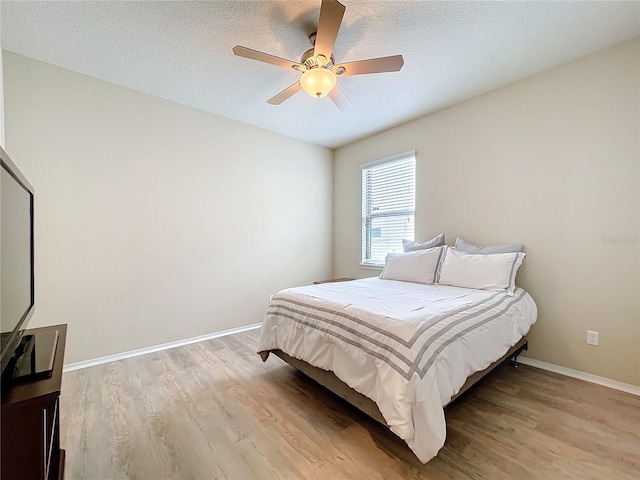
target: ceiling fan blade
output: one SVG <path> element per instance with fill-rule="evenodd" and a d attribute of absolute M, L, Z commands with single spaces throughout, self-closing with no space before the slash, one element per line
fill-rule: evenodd
<path fill-rule="evenodd" d="M 336 85 L 329 93 L 328 95 L 333 102 L 338 108 L 339 110 L 344 111 L 348 110 L 353 107 L 353 104 L 343 91 Z"/>
<path fill-rule="evenodd" d="M 270 105 L 279 105 L 301 90 L 302 88 L 299 82 L 297 82 L 290 86 L 267 101 Z"/>
<path fill-rule="evenodd" d="M 341 4 L 336 0 L 322 0 L 318 26 L 315 42 L 314 51 L 314 56 L 321 54 L 330 59 L 342 20 L 345 10 L 345 6 Z"/>
<path fill-rule="evenodd" d="M 290 69 L 299 64 L 295 62 L 262 52 L 238 45 L 233 48 L 233 53 L 238 56 L 267 63 L 285 68 Z"/>
<path fill-rule="evenodd" d="M 338 65 L 335 69 L 344 68 L 346 71 L 339 76 L 348 76 L 366 74 L 400 71 L 404 63 L 402 55 L 396 55 L 394 56 L 383 57 L 347 63 Z"/>

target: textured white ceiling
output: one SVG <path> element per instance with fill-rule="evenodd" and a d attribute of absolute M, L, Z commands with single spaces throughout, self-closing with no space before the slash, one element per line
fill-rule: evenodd
<path fill-rule="evenodd" d="M 334 51 L 336 61 L 343 62 L 402 53 L 406 62 L 401 72 L 339 78 L 338 83 L 356 106 L 342 113 L 326 98 L 316 100 L 301 92 L 278 107 L 266 104 L 266 100 L 298 79 L 299 73 L 233 56 L 232 46 L 239 44 L 296 61 L 310 46 L 307 35 L 316 29 L 320 0 L 308 1 L 108 2 L 2 2 L 2 48 L 94 77 L 323 146 L 334 148 L 568 61 L 621 42 L 640 34 L 640 3 L 603 1 L 499 2 L 362 1 L 344 0 L 346 11 Z"/>

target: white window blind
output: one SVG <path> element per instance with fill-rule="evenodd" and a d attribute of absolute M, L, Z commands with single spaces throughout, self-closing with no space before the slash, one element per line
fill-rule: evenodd
<path fill-rule="evenodd" d="M 409 152 L 391 158 L 362 165 L 362 265 L 380 265 L 384 264 L 387 253 L 402 251 L 402 239 L 414 240 L 415 185 L 415 152 Z"/>

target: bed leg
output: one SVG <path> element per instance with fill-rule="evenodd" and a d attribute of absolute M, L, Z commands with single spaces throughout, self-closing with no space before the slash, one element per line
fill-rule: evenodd
<path fill-rule="evenodd" d="M 518 356 L 522 353 L 523 350 L 528 350 L 528 343 L 529 342 L 525 341 L 524 345 L 515 352 L 514 354 L 510 359 L 510 363 L 513 368 L 518 368 L 519 366 L 518 362 L 517 361 Z"/>

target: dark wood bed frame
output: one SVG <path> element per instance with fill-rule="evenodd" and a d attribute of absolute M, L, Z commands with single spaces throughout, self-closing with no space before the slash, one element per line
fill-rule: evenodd
<path fill-rule="evenodd" d="M 298 370 L 374 419 L 386 426 L 387 424 L 374 401 L 354 390 L 335 376 L 333 372 L 327 371 L 313 366 L 303 361 L 290 356 L 280 350 L 272 350 L 271 352 Z M 517 366 L 516 360 L 518 356 L 523 350 L 527 350 L 528 344 L 524 336 L 503 356 L 484 370 L 475 373 L 468 377 L 466 381 L 457 394 L 453 396 L 446 406 L 458 399 L 474 385 L 499 365 L 508 360 L 511 360 L 513 366 Z"/>

